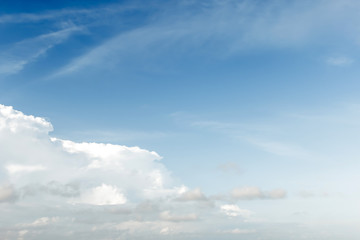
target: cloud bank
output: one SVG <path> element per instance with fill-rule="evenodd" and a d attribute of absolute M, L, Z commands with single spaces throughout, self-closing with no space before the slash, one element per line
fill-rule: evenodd
<path fill-rule="evenodd" d="M 141 200 L 162 197 L 177 193 L 177 188 L 172 185 L 171 173 L 160 162 L 161 157 L 155 152 L 135 147 L 129 147 L 111 144 L 93 143 L 77 143 L 67 140 L 52 138 L 48 134 L 53 130 L 51 123 L 42 118 L 26 115 L 9 107 L 0 105 L 0 129 L 1 133 L 0 142 L 5 150 L 0 152 L 4 174 L 1 180 L 10 182 L 18 189 L 24 189 L 38 185 L 44 186 L 54 183 L 63 186 L 70 184 L 77 185 L 80 193 L 79 199 L 68 200 L 73 203 L 84 204 L 103 205 L 124 204 L 128 198 L 135 202 Z M 10 192 L 9 187 L 2 187 L 2 199 L 6 199 Z"/>
<path fill-rule="evenodd" d="M 209 197 L 199 188 L 191 189 L 175 181 L 171 173 L 161 161 L 162 157 L 158 153 L 137 147 L 133 147 L 111 144 L 87 142 L 78 143 L 73 141 L 55 138 L 50 135 L 53 130 L 52 124 L 43 118 L 25 114 L 8 106 L 0 105 L 0 213 L 9 217 L 0 220 L 0 239 L 97 239 L 101 238 L 112 239 L 148 239 L 150 235 L 157 239 L 164 239 L 171 234 L 175 239 L 193 239 L 197 236 L 211 235 L 207 229 L 211 227 L 213 234 L 233 234 L 223 229 L 227 221 L 236 221 L 243 223 L 251 219 L 255 212 L 233 204 L 227 204 L 233 200 L 272 199 L 283 198 L 286 193 L 280 190 L 265 192 L 255 188 L 234 189 L 231 193 L 231 199 L 216 199 Z"/>

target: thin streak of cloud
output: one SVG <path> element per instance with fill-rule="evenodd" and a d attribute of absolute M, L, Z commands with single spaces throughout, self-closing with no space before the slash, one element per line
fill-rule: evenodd
<path fill-rule="evenodd" d="M 248 143 L 250 143 L 258 147 L 264 151 L 273 154 L 280 156 L 291 157 L 303 159 L 310 157 L 311 155 L 308 151 L 300 146 L 288 144 L 286 143 L 274 141 L 267 141 L 255 139 L 248 139 Z"/>
<path fill-rule="evenodd" d="M 193 221 L 198 220 L 198 216 L 197 215 L 193 213 L 182 215 L 176 215 L 172 214 L 168 211 L 165 211 L 161 213 L 160 216 L 161 219 L 167 221 L 176 222 L 189 221 Z"/>
<path fill-rule="evenodd" d="M 238 200 L 246 200 L 265 199 L 282 199 L 286 197 L 286 191 L 282 189 L 276 189 L 269 191 L 263 191 L 256 187 L 246 187 L 242 188 L 237 188 L 233 189 L 231 193 L 231 197 Z"/>
<path fill-rule="evenodd" d="M 238 175 L 242 173 L 242 171 L 238 164 L 235 162 L 228 162 L 221 164 L 216 168 L 219 170 L 225 173 L 231 173 L 236 174 Z"/>
<path fill-rule="evenodd" d="M 17 43 L 12 47 L 6 51 L 0 54 L 0 74 L 4 75 L 8 75 L 15 74 L 21 71 L 28 64 L 35 61 L 39 58 L 44 55 L 52 48 L 56 45 L 61 43 L 67 39 L 73 33 L 81 31 L 82 27 L 72 26 L 71 27 L 54 32 L 49 33 L 38 36 L 34 38 L 24 40 Z"/>
<path fill-rule="evenodd" d="M 38 13 L 27 13 L 5 14 L 0 16 L 0 24 L 23 23 L 34 22 L 38 22 L 50 20 L 57 21 L 61 21 L 65 19 L 70 19 L 74 22 L 79 21 L 81 24 L 85 20 L 89 21 L 91 19 L 98 19 L 104 16 L 115 15 L 119 13 L 143 8 L 143 5 L 130 4 L 126 5 L 114 4 L 103 7 L 93 8 L 84 8 L 64 9 L 49 11 Z"/>
<path fill-rule="evenodd" d="M 342 66 L 351 65 L 354 61 L 354 60 L 348 57 L 344 57 L 345 56 L 341 57 L 330 57 L 326 59 L 326 63 L 329 65 L 336 66 Z"/>
<path fill-rule="evenodd" d="M 198 8 L 195 12 L 189 12 L 185 14 L 179 9 L 161 14 L 153 21 L 138 28 L 134 28 L 127 32 L 123 32 L 71 61 L 63 68 L 58 71 L 53 77 L 70 74 L 90 66 L 101 67 L 103 62 L 120 62 L 129 55 L 154 56 L 161 56 L 164 52 L 175 51 L 180 48 L 190 52 L 192 48 L 205 48 L 213 44 L 217 44 L 216 57 L 225 57 L 236 54 L 249 49 L 268 47 L 272 48 L 299 47 L 321 40 L 323 34 L 333 33 L 335 31 L 346 31 L 335 24 L 331 25 L 332 22 L 342 22 L 346 24 L 356 16 L 344 14 L 350 5 L 355 8 L 359 8 L 360 6 L 353 2 L 349 4 L 342 4 L 332 1 L 325 5 L 320 1 L 311 4 L 311 9 L 306 2 L 290 4 L 279 4 L 271 3 L 265 4 L 260 8 L 255 3 L 248 1 L 237 2 L 229 1 L 222 3 L 213 0 L 206 7 Z M 354 42 L 356 36 L 352 36 Z M 181 54 L 187 54 L 183 50 Z M 208 54 L 209 50 L 203 52 Z M 336 15 L 336 20 L 332 17 Z"/>

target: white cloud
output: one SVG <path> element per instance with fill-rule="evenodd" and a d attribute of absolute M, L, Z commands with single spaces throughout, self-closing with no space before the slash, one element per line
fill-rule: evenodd
<path fill-rule="evenodd" d="M 112 5 L 99 8 L 84 8 L 68 9 L 68 8 L 42 12 L 38 13 L 26 13 L 4 14 L 0 15 L 0 24 L 17 23 L 42 22 L 40 21 L 52 21 L 59 22 L 70 19 L 74 21 L 89 20 L 97 21 L 101 16 L 108 16 L 115 15 L 128 10 L 132 10 L 136 7 L 132 6 L 126 6 L 116 4 Z M 140 4 L 137 8 L 141 8 Z"/>
<path fill-rule="evenodd" d="M 21 13 L 19 14 L 5 14 L 0 17 L 0 24 L 13 23 L 33 22 L 56 19 L 67 15 L 75 15 L 79 16 L 81 14 L 93 13 L 91 11 L 83 9 L 79 9 L 81 10 L 68 10 L 52 11 L 44 13 L 38 14 Z"/>
<path fill-rule="evenodd" d="M 278 199 L 285 198 L 286 196 L 286 191 L 282 189 L 276 189 L 269 191 L 263 191 L 261 190 L 257 187 L 244 187 L 242 188 L 236 188 L 232 190 L 231 195 L 232 198 L 242 200 L 266 199 Z"/>
<path fill-rule="evenodd" d="M 51 224 L 58 222 L 61 219 L 58 217 L 42 217 L 37 219 L 31 223 L 27 224 L 22 224 L 19 226 L 24 227 L 43 227 L 48 225 Z"/>
<path fill-rule="evenodd" d="M 183 193 L 177 198 L 176 199 L 176 200 L 181 201 L 206 201 L 208 200 L 204 194 L 199 188 L 195 188 L 197 189 L 190 190 Z"/>
<path fill-rule="evenodd" d="M 0 170 L 0 209 L 8 214 L 6 221 L 0 221 L 1 226 L 0 238 L 4 239 L 8 238 L 39 239 L 46 237 L 56 239 L 51 236 L 66 239 L 98 239 L 102 237 L 113 239 L 120 237 L 127 239 L 145 239 L 150 233 L 161 239 L 171 235 L 185 236 L 189 239 L 193 239 L 191 234 L 207 233 L 206 227 L 213 226 L 213 232 L 217 233 L 221 228 L 216 223 L 226 224 L 226 221 L 240 221 L 251 216 L 252 212 L 235 205 L 222 205 L 218 211 L 216 199 L 213 206 L 199 207 L 199 204 L 211 202 L 199 188 L 190 189 L 183 185 L 174 183 L 171 173 L 161 161 L 161 156 L 155 152 L 140 148 L 111 144 L 84 142 L 80 143 L 51 137 L 52 125 L 43 118 L 27 115 L 6 106 L 0 105 Z M 276 196 L 277 192 L 268 192 L 267 196 Z M 218 217 L 223 214 L 232 218 Z M 21 236 L 20 231 L 24 231 Z"/>
<path fill-rule="evenodd" d="M 121 239 L 147 239 L 151 238 L 162 239 L 194 239 L 194 236 L 191 235 L 194 234 L 198 237 L 200 234 L 197 230 L 196 224 L 201 223 L 192 219 L 183 221 L 173 221 L 165 220 L 159 219 L 161 220 L 134 220 L 124 221 L 120 223 L 104 224 L 94 226 L 92 230 L 92 234 L 99 232 L 102 238 L 106 232 L 115 231 L 117 237 L 121 236 L 120 240 Z M 113 239 L 118 239 L 114 237 Z"/>
<path fill-rule="evenodd" d="M 10 47 L 5 51 L 0 54 L 0 74 L 6 75 L 15 74 L 19 72 L 28 64 L 35 61 L 40 57 L 46 54 L 48 50 L 54 47 L 54 46 L 63 42 L 70 37 L 73 33 L 78 32 L 82 30 L 82 28 L 75 26 L 70 26 L 70 27 L 54 32 L 48 33 L 29 39 L 24 40 L 17 43 Z"/>
<path fill-rule="evenodd" d="M 273 141 L 267 141 L 256 139 L 247 139 L 248 142 L 258 147 L 264 151 L 280 156 L 291 157 L 296 158 L 300 158 L 304 159 L 310 157 L 311 155 L 308 151 L 300 146 L 290 144 L 281 142 Z"/>
<path fill-rule="evenodd" d="M 245 187 L 243 188 L 236 188 L 232 190 L 231 195 L 233 197 L 239 199 L 248 199 L 248 200 L 260 198 L 264 195 L 263 194 L 258 187 Z"/>
<path fill-rule="evenodd" d="M 171 174 L 160 161 L 161 157 L 155 152 L 139 148 L 111 144 L 93 143 L 77 143 L 67 140 L 50 138 L 49 133 L 53 128 L 51 123 L 42 118 L 26 115 L 7 106 L 0 105 L 0 144 L 5 148 L 0 153 L 0 168 L 8 174 L 2 175 L 3 181 L 12 183 L 15 188 L 21 189 L 25 196 L 40 193 L 48 193 L 54 196 L 70 197 L 79 196 L 74 202 L 80 202 L 98 205 L 111 204 L 122 204 L 128 201 L 141 201 L 145 199 L 149 199 L 170 196 L 176 197 L 182 187 L 173 186 Z M 3 199 L 7 199 L 10 191 L 9 187 L 3 189 Z"/>
<path fill-rule="evenodd" d="M 23 240 L 25 235 L 30 231 L 27 230 L 20 230 L 18 233 L 18 240 Z"/>
<path fill-rule="evenodd" d="M 352 59 L 347 57 L 341 56 L 343 57 L 330 57 L 326 59 L 326 63 L 330 65 L 337 66 L 344 66 L 352 64 L 355 61 Z"/>
<path fill-rule="evenodd" d="M 225 173 L 241 174 L 242 171 L 241 170 L 239 166 L 236 162 L 225 162 L 227 163 L 220 164 L 218 167 L 219 170 L 224 172 Z"/>
<path fill-rule="evenodd" d="M 205 48 L 210 45 L 216 57 L 224 57 L 235 54 L 239 54 L 250 49 L 259 48 L 269 48 L 300 47 L 321 41 L 326 37 L 341 38 L 342 35 L 350 37 L 355 44 L 357 40 L 356 30 L 351 32 L 342 26 L 352 25 L 359 21 L 356 13 L 349 11 L 349 8 L 356 9 L 360 8 L 359 4 L 354 1 L 347 1 L 343 3 L 328 0 L 326 4 L 322 1 L 314 1 L 310 4 L 305 1 L 299 1 L 290 4 L 284 0 L 279 3 L 270 2 L 259 4 L 249 1 L 208 1 L 205 7 L 200 7 L 195 3 L 191 4 L 194 10 L 190 14 L 187 8 L 181 9 L 187 4 L 177 4 L 163 14 L 157 15 L 156 20 L 134 29 L 121 33 L 73 60 L 55 75 L 69 74 L 87 68 L 104 67 L 103 61 L 108 69 L 110 61 L 114 67 L 120 65 L 114 63 L 127 64 L 121 61 L 125 58 L 129 60 L 128 56 L 141 56 L 142 60 L 148 57 L 161 56 L 164 52 L 175 51 L 182 48 L 181 54 L 186 54 L 184 50 L 190 51 L 196 48 Z M 329 60 L 337 64 L 343 64 L 344 60 Z M 216 44 L 215 48 L 210 44 Z M 162 8 L 158 5 L 158 9 Z"/>
<path fill-rule="evenodd" d="M 160 234 L 162 234 L 166 235 L 170 233 L 170 231 L 169 227 L 164 227 L 166 228 L 162 228 L 160 231 Z"/>
<path fill-rule="evenodd" d="M 40 165 L 25 165 L 15 164 L 11 164 L 6 166 L 7 171 L 11 174 L 22 173 L 27 173 L 32 172 L 45 170 L 46 168 L 44 166 Z"/>
<path fill-rule="evenodd" d="M 14 188 L 10 184 L 6 184 L 4 185 L 0 185 L 0 203 L 3 202 L 8 202 L 12 201 L 16 199 L 16 194 Z"/>
<path fill-rule="evenodd" d="M 144 150 L 138 147 L 129 147 L 117 145 L 110 144 L 94 143 L 89 143 L 85 142 L 81 143 L 77 143 L 67 140 L 62 140 L 54 138 L 50 139 L 54 142 L 59 141 L 63 147 L 67 152 L 75 154 L 83 154 L 90 158 L 92 161 L 88 166 L 89 169 L 112 169 L 116 167 L 120 169 L 124 168 L 124 161 L 128 164 L 133 164 L 133 168 L 139 167 L 138 165 L 145 164 L 149 163 L 154 160 L 160 160 L 161 158 L 156 152 Z M 141 157 L 141 161 L 137 161 L 133 159 L 140 159 Z"/>
<path fill-rule="evenodd" d="M 189 221 L 193 221 L 198 219 L 198 216 L 194 213 L 187 214 L 183 215 L 174 215 L 169 212 L 171 211 L 165 211 L 160 214 L 160 217 L 162 220 L 176 222 Z"/>
<path fill-rule="evenodd" d="M 287 193 L 285 190 L 281 189 L 276 189 L 269 191 L 264 194 L 266 198 L 273 199 L 281 199 L 286 197 Z"/>
<path fill-rule="evenodd" d="M 37 117 L 30 115 L 26 115 L 19 111 L 15 110 L 10 106 L 5 106 L 0 104 L 0 131 L 7 131 L 9 130 L 14 133 L 21 131 L 40 132 L 47 133 L 53 130 L 51 123 L 47 121 L 43 118 Z"/>
<path fill-rule="evenodd" d="M 224 233 L 239 234 L 247 234 L 254 233 L 257 231 L 254 229 L 242 229 L 236 228 L 228 231 L 224 231 Z"/>
<path fill-rule="evenodd" d="M 73 203 L 79 203 L 95 205 L 120 205 L 126 203 L 127 200 L 123 193 L 117 187 L 104 184 L 101 184 L 103 185 L 91 189 L 83 193 L 79 198 L 74 200 Z"/>
<path fill-rule="evenodd" d="M 228 204 L 220 206 L 221 213 L 222 212 L 226 215 L 231 217 L 235 217 L 240 216 L 245 218 L 249 218 L 252 214 L 253 216 L 253 212 L 250 211 L 245 209 L 239 209 L 241 208 L 237 205 Z"/>

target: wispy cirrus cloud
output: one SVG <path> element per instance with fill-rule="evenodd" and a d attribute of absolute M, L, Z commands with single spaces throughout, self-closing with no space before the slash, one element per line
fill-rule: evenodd
<path fill-rule="evenodd" d="M 248 142 L 252 144 L 269 153 L 274 154 L 280 156 L 291 157 L 299 159 L 303 159 L 307 158 L 311 156 L 311 153 L 299 145 L 282 142 L 276 141 L 270 141 L 254 139 L 247 139 Z"/>
<path fill-rule="evenodd" d="M 26 65 L 35 61 L 46 54 L 50 49 L 59 44 L 63 42 L 70 37 L 73 33 L 82 31 L 82 27 L 72 26 L 58 31 L 48 33 L 32 38 L 21 41 L 16 43 L 11 47 L 5 51 L 0 54 L 0 75 L 8 75 L 15 74 L 23 70 Z"/>
<path fill-rule="evenodd" d="M 349 8 L 359 9 L 360 5 L 353 0 L 343 4 L 336 1 L 330 1 L 325 4 L 321 1 L 310 2 L 306 1 L 289 3 L 279 4 L 272 2 L 260 5 L 251 1 L 229 1 L 223 2 L 211 1 L 206 4 L 187 4 L 181 2 L 171 11 L 166 11 L 159 6 L 155 20 L 148 21 L 148 23 L 122 32 L 71 61 L 64 67 L 55 73 L 54 77 L 76 72 L 89 67 L 102 67 L 104 62 L 113 64 L 113 66 L 106 64 L 106 68 L 113 68 L 117 66 L 126 64 L 125 59 L 129 60 L 133 56 L 140 56 L 146 63 L 148 58 L 164 58 L 171 52 L 181 57 L 192 53 L 191 49 L 204 50 L 197 53 L 210 54 L 207 49 L 211 47 L 216 56 L 222 58 L 257 48 L 269 48 L 300 47 L 322 41 L 322 36 L 330 34 L 339 39 L 339 34 L 334 35 L 334 32 L 343 32 L 348 30 L 341 27 L 339 23 L 346 25 L 353 21 L 360 21 L 355 12 L 351 11 L 349 16 Z M 355 44 L 356 34 L 347 34 Z M 182 11 L 186 9 L 193 7 L 193 11 Z"/>
<path fill-rule="evenodd" d="M 282 189 L 277 189 L 269 191 L 263 191 L 261 190 L 257 187 L 245 187 L 241 188 L 236 188 L 231 191 L 231 197 L 237 200 L 245 200 L 266 199 L 282 199 L 286 197 L 286 191 Z"/>
<path fill-rule="evenodd" d="M 342 56 L 338 57 L 330 57 L 326 59 L 326 63 L 329 65 L 336 66 L 344 66 L 351 65 L 354 61 L 353 59 L 348 57 Z"/>
<path fill-rule="evenodd" d="M 138 4 L 111 4 L 113 5 L 102 6 L 90 8 L 67 8 L 37 13 L 26 13 L 4 14 L 0 16 L 0 24 L 16 24 L 33 22 L 50 21 L 58 22 L 69 21 L 79 24 L 87 24 L 105 16 L 107 17 L 115 15 L 124 12 L 143 8 L 145 6 Z"/>

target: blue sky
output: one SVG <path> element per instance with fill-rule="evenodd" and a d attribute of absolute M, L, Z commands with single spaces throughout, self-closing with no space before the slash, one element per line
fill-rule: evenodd
<path fill-rule="evenodd" d="M 98 239 L 143 239 L 150 234 L 156 239 L 234 239 L 240 236 L 245 239 L 358 239 L 360 233 L 356 228 L 359 221 L 358 155 L 360 109 L 359 88 L 359 16 L 360 4 L 354 0 L 336 1 L 248 1 L 244 0 L 208 1 L 2 1 L 0 11 L 0 76 L 1 132 L 0 211 L 12 216 L 0 231 L 0 236 L 6 239 L 63 239 L 66 231 L 68 239 L 83 237 Z M 101 220 L 84 225 L 83 219 L 96 213 Z M 63 232 L 50 231 L 55 227 L 62 227 Z M 71 219 L 76 227 L 66 225 Z M 56 168 L 66 173 L 57 175 Z M 43 200 L 46 210 L 38 205 Z M 95 234 L 88 236 L 89 228 Z"/>

